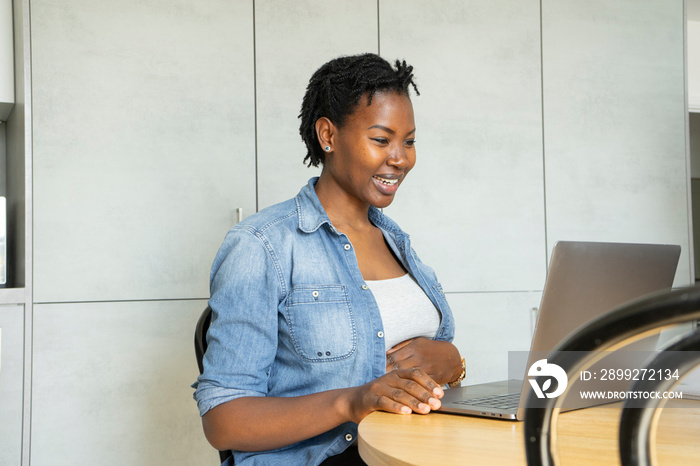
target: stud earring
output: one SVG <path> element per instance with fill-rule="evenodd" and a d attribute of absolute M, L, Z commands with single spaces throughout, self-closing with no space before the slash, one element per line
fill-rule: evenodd
<path fill-rule="evenodd" d="M 326 152 L 330 152 L 331 148 L 330 146 L 325 146 L 325 148 L 324 148 Z"/>

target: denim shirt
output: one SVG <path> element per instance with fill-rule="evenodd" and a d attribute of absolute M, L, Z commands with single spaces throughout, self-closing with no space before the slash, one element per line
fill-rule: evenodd
<path fill-rule="evenodd" d="M 211 274 L 211 296 L 212 320 L 207 336 L 208 347 L 203 359 L 204 371 L 193 386 L 196 390 L 194 395 L 201 415 L 218 405 L 240 397 L 254 396 L 293 397 L 334 389 L 362 385 L 386 373 L 386 360 L 383 327 L 378 307 L 360 272 L 352 245 L 347 237 L 332 226 L 315 192 L 316 178 L 312 178 L 295 198 L 265 209 L 239 223 L 229 231 L 213 263 Z M 440 312 L 442 320 L 434 339 L 452 341 L 454 334 L 453 316 L 433 270 L 423 264 L 412 249 L 407 234 L 376 208 L 370 207 L 369 220 L 381 230 L 389 245 L 406 269 L 415 279 Z M 357 438 L 357 424 L 348 422 L 320 435 L 283 448 L 261 452 L 234 452 L 236 465 L 273 464 L 314 465 L 345 450 Z"/>

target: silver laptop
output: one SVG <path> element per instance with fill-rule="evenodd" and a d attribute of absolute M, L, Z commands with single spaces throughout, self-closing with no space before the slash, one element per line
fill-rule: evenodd
<path fill-rule="evenodd" d="M 552 350 L 568 335 L 587 322 L 627 302 L 651 293 L 671 288 L 680 255 L 680 246 L 668 245 L 580 242 L 557 242 L 553 250 L 528 358 L 523 367 L 528 368 L 545 354 Z M 527 374 L 523 371 L 523 378 L 468 386 L 445 391 L 440 412 L 463 414 L 510 420 L 522 420 L 524 413 L 524 402 L 532 388 L 527 381 Z M 654 351 L 659 337 L 655 336 L 634 343 L 634 355 L 644 355 L 644 350 Z M 576 409 L 602 403 L 590 400 L 564 409 Z M 628 361 L 633 365 L 639 366 L 640 361 Z"/>

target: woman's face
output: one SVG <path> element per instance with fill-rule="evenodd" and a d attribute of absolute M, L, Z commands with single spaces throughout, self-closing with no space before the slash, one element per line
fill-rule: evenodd
<path fill-rule="evenodd" d="M 342 127 L 336 128 L 330 142 L 333 151 L 325 157 L 324 171 L 328 170 L 339 187 L 351 198 L 379 208 L 390 205 L 398 188 L 407 174 L 414 166 L 416 159 L 414 143 L 415 133 L 415 124 L 412 104 L 407 95 L 391 91 L 374 93 L 371 105 L 367 105 L 368 93 L 361 98 L 353 113 L 348 117 Z"/>

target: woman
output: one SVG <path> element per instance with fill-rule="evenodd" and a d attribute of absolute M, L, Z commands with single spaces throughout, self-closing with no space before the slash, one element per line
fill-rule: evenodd
<path fill-rule="evenodd" d="M 411 66 L 397 62 L 395 68 L 375 54 L 336 58 L 323 66 L 311 77 L 302 106 L 300 132 L 309 152 L 304 160 L 323 169 L 320 177 L 311 179 L 295 198 L 268 208 L 236 225 L 228 234 L 212 266 L 210 306 L 213 310 L 203 374 L 198 380 L 195 393 L 208 441 L 219 450 L 234 450 L 235 464 L 349 464 L 358 459 L 355 443 L 358 422 L 374 410 L 424 414 L 439 408 L 443 385 L 462 381 L 465 363 L 451 342 L 454 331 L 453 317 L 434 273 L 417 259 L 406 234 L 377 208 L 389 206 L 402 182 L 415 163 L 415 125 L 408 87 L 414 86 Z"/>

